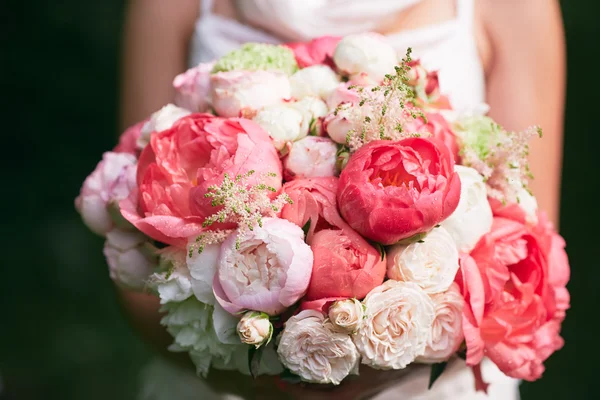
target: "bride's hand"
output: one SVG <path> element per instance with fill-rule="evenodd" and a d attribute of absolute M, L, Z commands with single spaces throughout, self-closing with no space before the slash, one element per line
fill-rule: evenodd
<path fill-rule="evenodd" d="M 237 372 L 212 370 L 205 381 L 215 392 L 225 394 L 232 394 L 248 399 L 265 400 L 269 399 L 312 400 L 328 399 L 339 397 L 349 400 L 362 400 L 371 398 L 397 383 L 401 379 L 414 371 L 426 367 L 415 365 L 402 370 L 379 371 L 361 364 L 360 369 L 360 375 L 347 377 L 339 386 L 299 383 L 286 383 L 278 377 L 268 376 L 261 376 L 255 379 Z M 157 297 L 147 294 L 128 291 L 121 288 L 117 288 L 119 298 L 126 317 L 137 332 L 154 349 L 170 360 L 183 367 L 193 370 L 194 366 L 186 353 L 176 353 L 170 352 L 166 349 L 172 342 L 172 338 L 160 323 L 161 315 L 158 311 L 160 305 Z"/>

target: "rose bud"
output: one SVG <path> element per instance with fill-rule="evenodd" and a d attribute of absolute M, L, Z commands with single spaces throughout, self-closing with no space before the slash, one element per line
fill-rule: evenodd
<path fill-rule="evenodd" d="M 336 328 L 343 332 L 352 333 L 358 329 L 364 317 L 364 308 L 361 302 L 355 298 L 351 299 L 341 300 L 335 302 L 330 306 L 328 314 L 330 320 Z"/>
<path fill-rule="evenodd" d="M 352 155 L 340 176 L 337 197 L 341 214 L 354 230 L 366 237 L 384 245 L 390 245 L 418 234 L 427 232 L 453 213 L 457 207 L 460 197 L 460 177 L 453 171 L 454 161 L 449 149 L 436 139 L 408 138 L 397 141 L 373 141 L 363 146 Z"/>
<path fill-rule="evenodd" d="M 334 176 L 336 172 L 337 147 L 335 143 L 328 138 L 312 136 L 308 136 L 292 144 L 284 164 L 284 176 L 286 180 L 306 178 Z"/>
<path fill-rule="evenodd" d="M 384 79 L 386 74 L 393 74 L 398 63 L 398 59 L 395 49 L 387 43 L 385 37 L 379 34 L 373 33 L 364 33 L 347 36 L 341 40 L 336 49 L 333 58 L 338 69 L 345 75 L 350 77 L 365 74 L 371 82 L 376 84 L 380 82 Z M 364 81 L 365 76 L 361 76 L 361 82 Z"/>
<path fill-rule="evenodd" d="M 292 96 L 296 99 L 301 99 L 308 96 L 318 97 L 325 99 L 336 89 L 340 82 L 340 78 L 332 69 L 327 66 L 321 65 L 317 65 L 306 68 L 300 70 L 290 77 Z"/>
<path fill-rule="evenodd" d="M 250 311 L 245 314 L 239 322 L 237 326 L 237 331 L 241 341 L 246 344 L 253 345 L 257 348 L 270 342 L 273 332 L 273 327 L 267 314 L 259 312 Z"/>
<path fill-rule="evenodd" d="M 209 106 L 210 80 L 210 73 L 215 63 L 201 63 L 197 66 L 189 69 L 185 72 L 176 76 L 172 83 L 175 90 L 175 104 L 180 107 L 184 108 L 193 112 L 203 112 L 207 111 Z"/>

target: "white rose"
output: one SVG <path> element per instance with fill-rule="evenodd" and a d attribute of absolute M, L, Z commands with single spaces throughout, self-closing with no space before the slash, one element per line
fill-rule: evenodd
<path fill-rule="evenodd" d="M 167 104 L 159 110 L 153 113 L 148 121 L 144 125 L 141 130 L 141 134 L 136 143 L 138 148 L 143 149 L 150 141 L 150 137 L 153 132 L 160 132 L 171 128 L 175 122 L 192 113 L 188 110 L 171 104 Z"/>
<path fill-rule="evenodd" d="M 284 173 L 288 180 L 297 179 L 334 176 L 336 172 L 337 146 L 331 139 L 322 137 L 310 136 L 302 139 L 292 144 L 285 162 L 285 169 Z"/>
<path fill-rule="evenodd" d="M 471 251 L 484 234 L 488 233 L 491 228 L 493 220 L 492 211 L 488 201 L 486 186 L 482 177 L 475 169 L 468 167 L 456 165 L 455 172 L 459 175 L 461 183 L 461 194 L 458 206 L 451 216 L 441 223 L 441 226 L 449 232 L 458 247 L 459 251 L 467 253 Z"/>
<path fill-rule="evenodd" d="M 278 353 L 284 366 L 307 382 L 339 384 L 348 374 L 358 374 L 358 369 L 360 357 L 356 348 L 349 335 L 335 331 L 334 327 L 325 318 L 320 312 L 312 310 L 305 310 L 292 317 L 286 322 L 285 327 L 279 338 Z"/>
<path fill-rule="evenodd" d="M 226 72 L 221 72 L 211 75 L 211 102 L 218 115 L 222 117 L 239 117 L 242 112 L 251 115 L 262 108 L 276 104 L 291 98 L 291 88 L 288 76 L 284 73 L 279 71 L 269 71 L 259 70 L 255 71 L 235 70 Z"/>
<path fill-rule="evenodd" d="M 344 300 L 336 301 L 329 309 L 328 315 L 331 322 L 339 331 L 347 333 L 353 333 L 359 328 L 364 316 L 364 309 L 362 303 L 356 299 L 348 299 Z"/>
<path fill-rule="evenodd" d="M 370 292 L 363 301 L 365 308 L 366 317 L 353 338 L 356 345 L 362 357 L 362 362 L 376 369 L 402 369 L 424 353 L 430 335 L 434 317 L 434 304 L 428 295 L 415 283 L 389 280 Z"/>
<path fill-rule="evenodd" d="M 148 238 L 144 235 L 138 232 L 132 232 L 115 229 L 107 233 L 104 249 L 104 253 L 110 270 L 110 277 L 115 281 L 131 289 L 142 290 L 145 286 L 147 281 L 151 275 L 153 269 L 156 265 L 155 257 L 145 248 Z"/>
<path fill-rule="evenodd" d="M 446 292 L 433 295 L 431 297 L 435 305 L 435 316 L 427 346 L 423 355 L 418 357 L 416 361 L 426 363 L 436 363 L 446 361 L 458 350 L 464 338 L 462 327 L 462 312 L 464 305 L 464 300 L 455 282 Z"/>
<path fill-rule="evenodd" d="M 168 302 L 160 310 L 167 313 L 160 322 L 174 338 L 174 342 L 168 349 L 177 352 L 189 352 L 191 360 L 195 363 L 198 375 L 206 376 L 212 364 L 218 364 L 221 368 L 233 363 L 236 354 L 243 352 L 247 354 L 247 346 L 242 344 L 236 334 L 237 319 L 222 310 L 218 310 L 218 305 L 214 307 L 202 303 L 191 297 L 181 302 Z M 236 369 L 235 365 L 226 369 Z"/>
<path fill-rule="evenodd" d="M 84 222 L 89 229 L 98 234 L 104 236 L 124 219 L 118 212 L 111 216 L 111 206 L 128 197 L 130 193 L 136 186 L 136 159 L 132 154 L 122 153 L 106 152 L 92 173 L 87 177 L 82 186 L 80 194 L 75 201 L 75 205 Z"/>
<path fill-rule="evenodd" d="M 336 47 L 333 57 L 334 62 L 340 71 L 344 74 L 351 77 L 363 74 L 374 83 L 378 83 L 382 81 L 386 74 L 393 74 L 398 63 L 397 53 L 393 47 L 388 44 L 384 36 L 374 33 L 364 33 L 362 34 L 349 35 L 343 38 Z"/>
<path fill-rule="evenodd" d="M 273 332 L 273 328 L 268 315 L 264 313 L 251 311 L 244 314 L 237 326 L 237 331 L 241 341 L 246 344 L 253 345 L 257 348 L 270 342 Z"/>
<path fill-rule="evenodd" d="M 315 65 L 300 70 L 298 71 L 290 77 L 291 89 L 292 98 L 301 99 L 308 96 L 318 97 L 325 99 L 330 93 L 336 89 L 340 82 L 340 78 L 330 67 L 323 65 Z"/>
<path fill-rule="evenodd" d="M 433 229 L 426 237 L 419 241 L 406 245 L 398 244 L 390 247 L 387 256 L 387 274 L 389 278 L 400 281 L 412 282 L 420 286 L 426 293 L 439 293 L 447 290 L 454 280 L 459 267 L 459 253 L 452 237 L 443 227 Z"/>

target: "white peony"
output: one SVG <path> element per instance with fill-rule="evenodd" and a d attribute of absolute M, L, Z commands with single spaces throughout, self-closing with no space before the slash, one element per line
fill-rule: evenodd
<path fill-rule="evenodd" d="M 246 344 L 253 345 L 257 348 L 270 342 L 273 332 L 273 327 L 267 314 L 259 312 L 250 311 L 244 314 L 237 326 L 237 331 L 241 341 Z"/>
<path fill-rule="evenodd" d="M 426 293 L 437 293 L 446 291 L 453 282 L 459 267 L 459 253 L 452 237 L 444 228 L 440 227 L 434 229 L 421 240 L 407 245 L 398 244 L 390 247 L 387 254 L 387 274 L 390 279 L 418 284 Z"/>
<path fill-rule="evenodd" d="M 430 297 L 435 305 L 435 315 L 429 339 L 424 354 L 415 360 L 424 363 L 436 363 L 446 361 L 458 350 L 464 338 L 462 327 L 462 312 L 464 305 L 464 300 L 456 283 L 453 283 L 451 287 L 444 293 L 435 294 Z"/>
<path fill-rule="evenodd" d="M 279 150 L 282 150 L 288 142 L 293 142 L 307 136 L 308 132 L 307 128 L 305 129 L 304 115 L 301 111 L 289 106 L 288 104 L 283 103 L 263 108 L 257 113 L 253 120 L 263 128 L 269 135 L 273 141 L 274 146 Z"/>
<path fill-rule="evenodd" d="M 212 244 L 205 247 L 200 254 L 192 249 L 191 253 L 192 257 L 186 257 L 186 264 L 189 271 L 190 282 L 194 296 L 201 302 L 211 305 L 215 305 L 215 299 L 212 284 L 217 268 L 219 253 L 221 248 L 220 244 Z M 187 251 L 190 255 L 190 250 L 196 242 L 193 240 L 188 245 Z"/>
<path fill-rule="evenodd" d="M 330 67 L 323 65 L 314 65 L 300 70 L 290 77 L 291 89 L 292 98 L 299 99 L 310 96 L 325 99 L 330 93 L 336 89 L 340 82 L 340 78 Z"/>
<path fill-rule="evenodd" d="M 362 303 L 356 299 L 337 300 L 329 309 L 328 314 L 330 322 L 340 331 L 347 333 L 353 333 L 359 328 L 364 316 L 364 308 Z"/>
<path fill-rule="evenodd" d="M 269 71 L 259 70 L 253 71 L 236 70 L 225 72 L 221 72 L 211 75 L 211 103 L 219 116 L 228 118 L 242 115 L 252 115 L 263 108 L 280 103 L 291 98 L 291 88 L 288 76 L 282 72 L 273 70 Z"/>
<path fill-rule="evenodd" d="M 145 248 L 148 238 L 144 235 L 138 232 L 125 231 L 117 229 L 107 232 L 104 252 L 110 271 L 110 277 L 116 282 L 126 287 L 137 290 L 142 290 L 145 286 L 147 281 L 151 275 L 153 269 L 156 265 L 156 257 L 151 254 L 150 250 Z"/>
<path fill-rule="evenodd" d="M 363 301 L 365 308 L 366 317 L 353 338 L 356 345 L 362 357 L 362 362 L 376 369 L 402 369 L 424 353 L 434 320 L 434 304 L 430 297 L 415 283 L 389 280 L 370 292 Z"/>
<path fill-rule="evenodd" d="M 143 149 L 150 141 L 150 137 L 153 132 L 160 132 L 171 128 L 176 121 L 192 113 L 191 111 L 174 105 L 175 104 L 167 104 L 159 110 L 153 113 L 148 121 L 142 127 L 140 136 L 137 140 L 136 144 L 139 149 Z"/>
<path fill-rule="evenodd" d="M 482 177 L 475 169 L 465 166 L 455 165 L 455 171 L 459 175 L 461 182 L 461 194 L 459 203 L 456 209 L 441 225 L 452 237 L 459 251 L 467 253 L 473 249 L 482 236 L 489 232 L 491 228 L 493 220 L 492 211 L 488 201 L 486 186 Z"/>
<path fill-rule="evenodd" d="M 322 177 L 330 177 L 336 175 L 337 146 L 333 141 L 328 138 L 312 136 L 308 136 L 292 144 L 287 157 L 284 163 L 285 168 L 284 173 L 288 180 L 295 179 Z"/>
<path fill-rule="evenodd" d="M 361 82 L 367 81 L 377 84 L 383 80 L 386 74 L 393 74 L 398 63 L 398 59 L 396 51 L 386 40 L 384 36 L 374 33 L 365 33 L 361 34 L 349 35 L 340 41 L 335 50 L 333 57 L 334 62 L 339 70 L 345 75 L 355 78 L 362 75 Z"/>
<path fill-rule="evenodd" d="M 118 202 L 128 197 L 130 193 L 136 186 L 136 174 L 137 168 L 136 159 L 132 154 L 122 153 L 106 152 L 94 170 L 86 179 L 83 184 L 79 195 L 75 201 L 75 206 L 87 227 L 98 235 L 104 236 L 116 226 L 120 226 L 124 220 L 118 211 Z M 114 208 L 118 212 L 111 212 Z"/>
<path fill-rule="evenodd" d="M 286 323 L 284 329 L 279 338 L 277 351 L 284 366 L 307 382 L 339 384 L 348 374 L 358 374 L 358 370 L 360 357 L 354 344 L 348 334 L 337 332 L 333 326 L 320 312 L 312 310 L 305 310 L 290 318 Z"/>

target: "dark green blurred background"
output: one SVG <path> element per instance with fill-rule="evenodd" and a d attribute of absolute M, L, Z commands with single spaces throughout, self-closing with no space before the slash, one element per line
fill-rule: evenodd
<path fill-rule="evenodd" d="M 0 321 L 0 370 L 5 390 L 3 399 L 132 400 L 140 367 L 151 357 L 148 350 L 137 341 L 120 314 L 102 256 L 102 241 L 83 226 L 74 210 L 73 201 L 83 180 L 100 159 L 101 153 L 114 145 L 116 136 L 118 62 L 121 24 L 124 0 L 86 0 L 26 1 L 3 0 L 2 4 L 0 74 L 3 102 L 1 125 L 3 150 L 0 154 L 2 166 L 2 272 L 0 276 L 0 301 L 3 317 Z M 563 6 L 568 45 L 568 88 L 561 232 L 567 240 L 572 269 L 571 283 L 572 306 L 564 327 L 565 348 L 550 359 L 544 380 L 522 386 L 523 399 L 597 399 L 599 350 L 598 317 L 600 273 L 598 261 L 600 211 L 597 202 L 600 144 L 598 124 L 600 83 L 597 61 L 600 51 L 600 3 L 595 0 L 564 0 Z"/>

